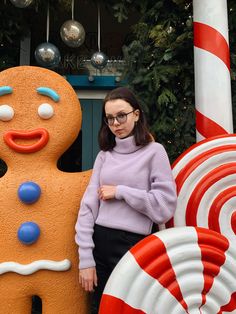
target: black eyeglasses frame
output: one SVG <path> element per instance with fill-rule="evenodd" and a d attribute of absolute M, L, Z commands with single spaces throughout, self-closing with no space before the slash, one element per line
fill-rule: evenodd
<path fill-rule="evenodd" d="M 133 110 L 127 113 L 120 113 L 117 115 L 113 117 L 114 116 L 110 117 L 104 117 L 104 121 L 106 125 L 111 126 L 113 126 L 115 121 L 116 120 L 119 124 L 123 124 L 126 123 L 127 119 L 127 116 L 131 113 L 135 111 L 137 109 L 133 109 Z M 119 121 L 119 117 L 120 116 L 122 116 L 122 118 L 120 118 L 121 119 L 125 117 L 125 121 Z M 109 124 L 108 119 L 112 119 L 112 123 L 110 123 Z"/>

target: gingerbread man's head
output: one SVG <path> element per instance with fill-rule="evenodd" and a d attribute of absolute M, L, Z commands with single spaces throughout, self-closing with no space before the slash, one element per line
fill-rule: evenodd
<path fill-rule="evenodd" d="M 73 142 L 77 136 L 81 126 L 81 111 L 78 99 L 71 85 L 60 75 L 50 70 L 38 67 L 26 66 L 18 66 L 20 67 L 10 68 L 0 73 L 0 148 L 1 146 L 0 158 L 7 160 L 14 158 L 21 158 L 30 155 L 32 159 L 35 157 L 48 160 L 57 160 L 60 156 Z"/>

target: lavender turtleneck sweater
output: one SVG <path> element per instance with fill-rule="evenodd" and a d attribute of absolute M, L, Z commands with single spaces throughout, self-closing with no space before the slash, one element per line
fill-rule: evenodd
<path fill-rule="evenodd" d="M 79 246 L 80 269 L 96 266 L 93 256 L 94 243 L 92 238 L 93 234 L 93 228 L 95 223 L 102 226 L 129 231 L 146 235 L 150 234 L 153 223 L 160 224 L 167 222 L 173 216 L 176 206 L 176 188 L 167 154 L 162 145 L 156 142 L 152 142 L 145 146 L 136 146 L 133 136 L 123 139 L 116 138 L 116 146 L 110 151 L 100 151 L 95 161 L 92 175 L 88 186 L 82 200 L 76 225 L 76 234 L 75 238 L 76 242 Z M 97 190 L 102 185 L 116 185 L 116 193 L 114 199 L 103 201 L 99 200 Z"/>

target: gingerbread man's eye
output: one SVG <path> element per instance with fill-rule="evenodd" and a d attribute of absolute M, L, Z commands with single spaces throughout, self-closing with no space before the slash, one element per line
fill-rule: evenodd
<path fill-rule="evenodd" d="M 43 119 L 50 119 L 54 114 L 54 109 L 51 105 L 47 103 L 45 103 L 41 104 L 38 108 L 38 115 Z"/>
<path fill-rule="evenodd" d="M 0 120 L 3 121 L 8 121 L 12 120 L 12 119 L 14 116 L 14 111 L 12 107 L 8 105 L 0 105 Z"/>

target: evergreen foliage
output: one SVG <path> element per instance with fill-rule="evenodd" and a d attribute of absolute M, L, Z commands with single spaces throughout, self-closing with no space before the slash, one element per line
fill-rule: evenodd
<path fill-rule="evenodd" d="M 148 118 L 148 121 L 155 139 L 160 142 L 166 147 L 171 161 L 173 161 L 187 148 L 195 142 L 194 80 L 193 47 L 193 33 L 192 0 L 159 0 L 161 1 L 143 0 L 145 1 L 122 1 L 119 6 L 124 6 L 126 2 L 126 7 L 130 10 L 136 8 L 141 14 L 141 18 L 138 24 L 133 26 L 133 40 L 129 45 L 123 48 L 124 58 L 126 62 L 126 69 L 124 76 L 128 81 L 130 86 L 139 97 Z M 116 13 L 121 20 L 127 18 L 127 10 L 123 9 Z M 122 18 L 122 12 L 126 13 Z"/>
<path fill-rule="evenodd" d="M 156 140 L 160 142 L 166 147 L 171 161 L 175 159 L 187 148 L 195 142 L 195 120 L 194 97 L 193 47 L 192 14 L 192 3 L 185 1 L 159 0 L 161 1 L 146 1 L 146 6 L 143 2 L 143 12 L 142 17 L 138 24 L 134 26 L 135 39 L 129 45 L 123 48 L 125 58 L 127 65 L 125 75 L 127 77 L 129 84 L 138 95 L 143 104 L 144 111 L 146 112 L 151 130 Z"/>

